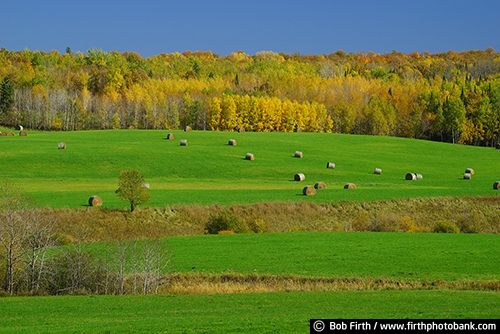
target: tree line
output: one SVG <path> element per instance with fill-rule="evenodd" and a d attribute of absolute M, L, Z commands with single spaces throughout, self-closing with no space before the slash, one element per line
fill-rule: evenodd
<path fill-rule="evenodd" d="M 500 55 L 492 49 L 430 54 L 426 52 L 376 54 L 371 52 L 347 53 L 340 50 L 331 54 L 317 55 L 288 54 L 263 51 L 252 56 L 239 51 L 223 56 L 207 51 L 161 54 L 146 59 L 133 52 L 109 52 L 93 49 L 84 52 L 72 52 L 69 47 L 64 55 L 58 52 L 0 50 L 0 124 L 13 127 L 21 124 L 28 129 L 65 131 L 95 129 L 180 129 L 186 126 L 201 130 L 304 131 L 397 136 L 476 145 L 495 145 L 500 138 Z"/>

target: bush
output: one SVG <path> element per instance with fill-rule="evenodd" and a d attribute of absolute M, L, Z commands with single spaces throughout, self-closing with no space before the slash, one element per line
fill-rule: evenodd
<path fill-rule="evenodd" d="M 217 234 L 221 231 L 232 231 L 235 233 L 248 233 L 251 231 L 245 221 L 239 219 L 237 215 L 229 210 L 224 210 L 216 214 L 211 214 L 205 226 L 205 232 L 209 234 Z"/>
<path fill-rule="evenodd" d="M 262 219 L 257 219 L 252 221 L 248 224 L 250 229 L 255 233 L 262 233 L 271 232 L 271 228 L 269 224 L 267 223 Z"/>
<path fill-rule="evenodd" d="M 400 229 L 405 232 L 420 232 L 421 230 L 412 218 L 407 216 L 403 216 L 400 220 L 399 225 L 400 225 Z"/>
<path fill-rule="evenodd" d="M 448 221 L 439 221 L 435 223 L 434 228 L 434 232 L 437 233 L 460 233 L 460 229 L 453 223 Z"/>

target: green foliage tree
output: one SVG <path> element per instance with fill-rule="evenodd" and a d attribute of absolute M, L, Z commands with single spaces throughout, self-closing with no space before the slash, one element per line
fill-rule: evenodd
<path fill-rule="evenodd" d="M 456 143 L 464 126 L 465 118 L 465 108 L 462 101 L 458 98 L 454 97 L 448 97 L 443 104 L 443 115 L 445 122 L 445 130 L 451 134 L 452 142 Z"/>
<path fill-rule="evenodd" d="M 0 114 L 6 113 L 8 111 L 13 107 L 14 103 L 14 88 L 12 83 L 10 80 L 9 76 L 5 76 L 0 85 Z"/>
<path fill-rule="evenodd" d="M 130 212 L 133 212 L 136 206 L 142 204 L 149 202 L 150 195 L 147 188 L 144 184 L 144 176 L 139 171 L 135 170 L 125 170 L 120 173 L 119 178 L 119 186 L 116 192 L 120 199 L 129 201 L 130 205 Z"/>

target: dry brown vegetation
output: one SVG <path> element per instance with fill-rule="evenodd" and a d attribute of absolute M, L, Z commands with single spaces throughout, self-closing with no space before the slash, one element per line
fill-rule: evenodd
<path fill-rule="evenodd" d="M 446 290 L 487 290 L 496 291 L 500 290 L 500 281 L 481 281 L 463 280 L 459 281 L 429 280 L 400 280 L 392 279 L 329 277 L 306 277 L 290 275 L 277 276 L 273 275 L 259 275 L 255 274 L 247 275 L 232 273 L 218 274 L 195 273 L 197 274 L 176 273 L 169 276 L 169 282 L 164 287 L 167 294 L 199 294 L 232 293 L 279 292 L 299 291 L 303 292 L 318 291 L 363 290 L 429 290 L 433 289 Z"/>
<path fill-rule="evenodd" d="M 205 226 L 210 216 L 225 210 L 230 210 L 247 223 L 251 230 L 254 225 L 265 226 L 264 231 L 277 232 L 310 231 L 363 231 L 430 232 L 493 233 L 500 233 L 500 197 L 494 196 L 472 197 L 413 198 L 364 202 L 341 202 L 326 204 L 304 203 L 266 203 L 226 206 L 177 205 L 160 208 L 140 208 L 131 213 L 124 211 L 99 208 L 73 209 L 42 209 L 43 214 L 52 218 L 55 223 L 54 231 L 62 244 L 71 244 L 79 241 L 90 242 L 161 237 L 183 235 L 199 235 L 205 233 Z"/>

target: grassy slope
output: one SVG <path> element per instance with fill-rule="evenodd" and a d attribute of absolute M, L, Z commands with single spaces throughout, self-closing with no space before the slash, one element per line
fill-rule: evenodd
<path fill-rule="evenodd" d="M 97 195 L 103 197 L 104 207 L 123 208 L 126 204 L 118 199 L 115 193 L 119 171 L 126 169 L 137 169 L 144 173 L 146 180 L 151 186 L 151 207 L 177 203 L 222 204 L 282 201 L 288 202 L 299 201 L 326 202 L 344 200 L 368 200 L 413 197 L 478 195 L 497 194 L 492 188 L 493 183 L 500 178 L 496 164 L 500 151 L 490 148 L 465 146 L 400 138 L 307 133 L 233 133 L 196 131 L 190 132 L 173 131 L 177 138 L 173 140 L 165 140 L 167 131 L 123 130 L 119 131 L 55 132 L 29 132 L 27 137 L 0 137 L 2 166 L 0 178 L 12 180 L 44 206 L 59 207 L 85 207 L 90 196 Z M 329 188 L 312 197 L 302 196 L 302 187 L 324 181 Z M 404 179 L 407 172 L 423 174 L 423 180 L 411 182 Z M 461 180 L 466 167 L 474 168 L 476 173 L 471 180 Z M 292 181 L 295 173 L 304 173 L 307 179 L 300 183 Z M 355 183 L 358 188 L 354 191 L 343 190 L 343 185 L 348 182 Z M 67 142 L 67 150 L 58 150 L 56 144 L 61 141 Z M 254 162 L 243 159 L 248 151 L 255 155 Z M 303 159 L 293 158 L 294 151 L 303 151 Z M 238 146 L 226 145 L 230 138 L 237 139 Z M 180 147 L 178 139 L 188 139 L 188 146 Z M 325 169 L 328 161 L 336 163 L 336 169 Z M 382 168 L 382 175 L 372 174 L 375 167 Z"/>
<path fill-rule="evenodd" d="M 498 293 L 477 291 L 434 291 L 370 291 L 300 292 L 215 295 L 159 296 L 88 296 L 26 297 L 4 298 L 0 304 L 0 333 L 158 333 L 307 333 L 309 326 L 309 318 L 348 318 L 353 319 L 376 318 L 440 319 L 478 318 L 483 319 L 500 317 L 500 299 Z"/>

